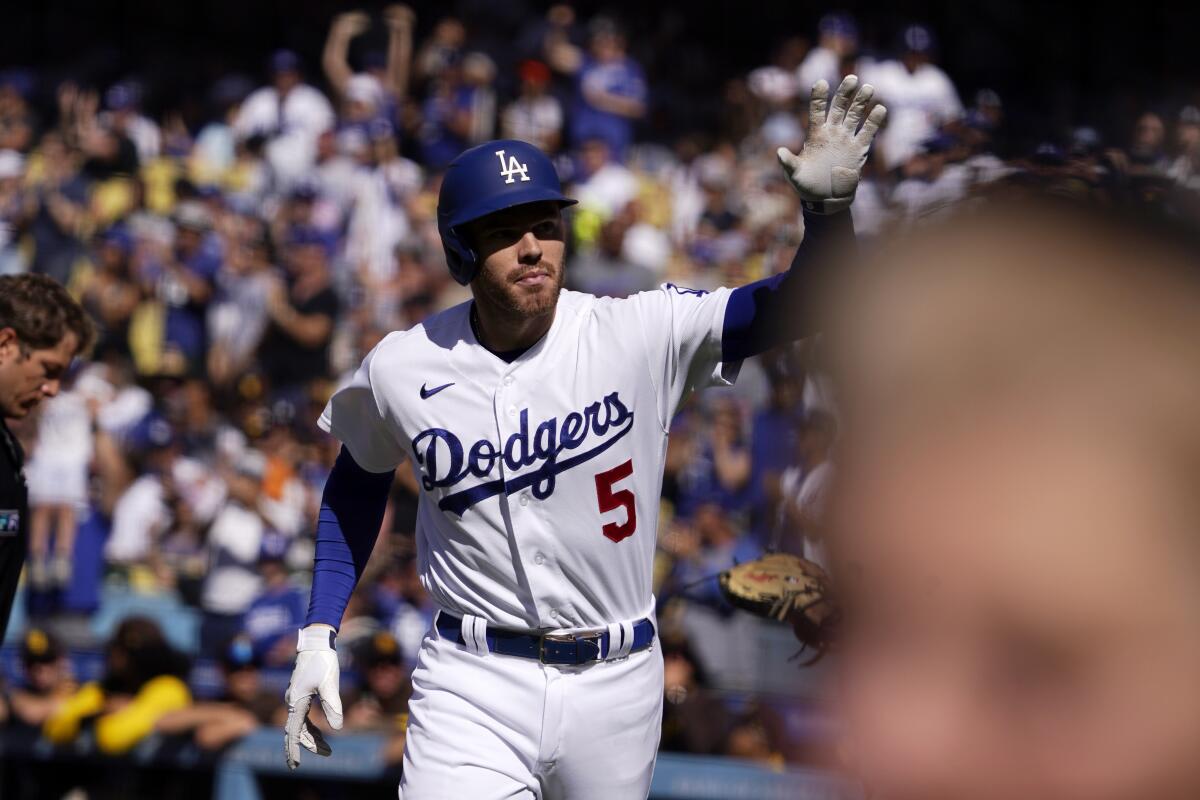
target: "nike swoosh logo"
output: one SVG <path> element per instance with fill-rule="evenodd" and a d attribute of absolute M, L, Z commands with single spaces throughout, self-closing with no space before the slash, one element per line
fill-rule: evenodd
<path fill-rule="evenodd" d="M 452 382 L 431 389 L 427 389 L 424 383 L 420 389 L 420 395 L 422 399 L 426 399 L 455 384 Z"/>

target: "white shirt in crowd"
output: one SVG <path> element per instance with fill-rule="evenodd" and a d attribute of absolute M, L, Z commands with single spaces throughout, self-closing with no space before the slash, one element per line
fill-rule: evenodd
<path fill-rule="evenodd" d="M 304 176 L 315 162 L 317 139 L 322 132 L 333 127 L 335 123 L 334 111 L 328 99 L 319 90 L 301 83 L 290 90 L 281 102 L 278 91 L 272 86 L 262 87 L 249 95 L 239 109 L 234 122 L 235 133 L 242 139 L 258 134 L 269 137 L 266 155 L 282 184 L 287 187 Z"/>
<path fill-rule="evenodd" d="M 105 559 L 110 564 L 130 564 L 142 560 L 148 555 L 152 542 L 164 533 L 170 521 L 170 515 L 165 503 L 163 487 L 157 475 L 144 473 L 128 487 L 114 505 L 110 535 L 105 545 Z"/>
<path fill-rule="evenodd" d="M 951 78 L 939 67 L 930 63 L 923 64 L 912 73 L 898 60 L 862 64 L 862 80 L 875 86 L 877 100 L 888 107 L 888 119 L 886 127 L 879 132 L 876 142 L 888 170 L 898 167 L 916 153 L 919 145 L 935 133 L 940 125 L 962 115 L 963 107 Z"/>
<path fill-rule="evenodd" d="M 550 138 L 561 133 L 563 122 L 563 114 L 561 105 L 557 99 L 549 94 L 535 97 L 519 97 L 504 110 L 502 118 L 502 131 L 504 137 L 526 141 L 541 145 Z"/>
<path fill-rule="evenodd" d="M 824 47 L 818 46 L 811 49 L 807 54 L 796 71 L 797 89 L 801 96 L 807 98 L 811 91 L 812 86 L 819 80 L 824 79 L 831 88 L 838 86 L 841 80 L 841 59 L 834 51 Z"/>
<path fill-rule="evenodd" d="M 603 166 L 576 187 L 575 196 L 581 207 L 595 211 L 607 220 L 622 210 L 626 205 L 638 196 L 638 182 L 636 176 L 627 168 L 620 164 L 610 162 Z"/>
<path fill-rule="evenodd" d="M 829 460 L 825 460 L 806 472 L 799 467 L 792 467 L 784 471 L 781 477 L 781 491 L 784 498 L 791 498 L 805 519 L 822 519 L 827 509 L 829 492 L 833 475 L 833 465 Z M 802 556 L 824 567 L 828 567 L 828 558 L 827 547 L 822 539 L 802 530 Z"/>
<path fill-rule="evenodd" d="M 221 614 L 237 614 L 245 611 L 257 596 L 261 588 L 261 578 L 256 569 L 265 526 L 260 514 L 231 501 L 225 505 L 217 515 L 209 529 L 207 540 L 212 562 L 202 590 L 201 605 L 205 611 Z"/>

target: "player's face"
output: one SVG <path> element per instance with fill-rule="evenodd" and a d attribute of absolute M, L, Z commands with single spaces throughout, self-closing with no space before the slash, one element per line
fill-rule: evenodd
<path fill-rule="evenodd" d="M 45 398 L 54 396 L 58 393 L 62 378 L 74 357 L 77 339 L 73 333 L 68 333 L 55 347 L 29 351 L 23 349 L 11 328 L 0 330 L 0 414 L 8 418 L 19 419 L 26 416 Z"/>
<path fill-rule="evenodd" d="M 515 207 L 491 215 L 468 226 L 467 234 L 482 261 L 479 273 L 471 284 L 477 300 L 488 303 L 510 314 L 523 318 L 542 316 L 554 309 L 564 280 L 563 261 L 565 247 L 562 215 L 555 203 L 535 203 Z"/>
<path fill-rule="evenodd" d="M 949 432 L 846 445 L 835 530 L 835 553 L 847 610 L 841 684 L 854 757 L 864 779 L 883 800 L 1042 798 L 1057 800 L 1126 800 L 1200 797 L 1200 623 L 1200 545 L 1189 500 L 1154 449 L 1119 435 L 1099 437 L 1075 416 L 1015 408 Z"/>

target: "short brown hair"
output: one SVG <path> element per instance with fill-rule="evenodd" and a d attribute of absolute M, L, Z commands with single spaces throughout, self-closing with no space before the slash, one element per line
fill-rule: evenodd
<path fill-rule="evenodd" d="M 75 354 L 86 353 L 91 347 L 95 338 L 95 330 L 92 321 L 62 285 L 48 276 L 36 274 L 0 276 L 0 328 L 13 328 L 22 347 L 37 350 L 52 348 L 58 345 L 68 333 L 74 333 L 78 341 Z"/>

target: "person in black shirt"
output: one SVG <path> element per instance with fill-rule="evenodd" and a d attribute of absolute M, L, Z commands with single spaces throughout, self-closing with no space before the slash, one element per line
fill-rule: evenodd
<path fill-rule="evenodd" d="M 0 642 L 3 639 L 28 545 L 28 495 L 23 473 L 24 453 L 15 435 L 9 429 L 5 420 L 23 420 L 43 399 L 58 394 L 61 379 L 75 357 L 91 347 L 95 334 L 91 321 L 60 284 L 45 275 L 26 274 L 14 276 L 0 276 Z"/>
<path fill-rule="evenodd" d="M 273 393 L 286 396 L 316 379 L 329 377 L 328 355 L 339 304 L 331 284 L 326 245 L 318 232 L 302 229 L 294 233 L 287 247 L 286 256 L 289 279 L 287 283 L 279 282 L 268 295 L 267 308 L 269 322 L 259 349 L 259 361 Z"/>

